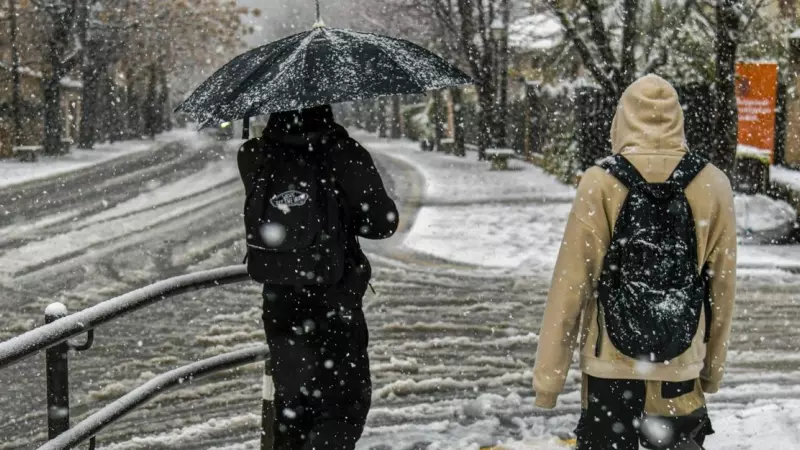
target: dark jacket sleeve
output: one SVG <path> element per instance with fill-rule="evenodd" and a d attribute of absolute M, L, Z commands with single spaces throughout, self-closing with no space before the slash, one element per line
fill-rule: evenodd
<path fill-rule="evenodd" d="M 368 151 L 354 140 L 349 138 L 341 143 L 335 151 L 333 167 L 335 177 L 351 219 L 354 228 L 359 236 L 369 239 L 383 239 L 392 236 L 397 229 L 399 220 L 397 207 L 386 191 L 379 173 Z"/>

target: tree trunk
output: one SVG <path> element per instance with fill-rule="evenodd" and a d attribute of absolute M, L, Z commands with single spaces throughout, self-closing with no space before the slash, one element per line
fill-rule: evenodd
<path fill-rule="evenodd" d="M 638 0 L 623 0 L 622 19 L 624 26 L 622 34 L 621 48 L 620 53 L 621 54 L 619 76 L 617 83 L 620 92 L 625 90 L 634 80 L 637 71 L 636 62 L 636 40 L 640 31 L 637 24 Z"/>
<path fill-rule="evenodd" d="M 143 107 L 143 112 L 145 133 L 153 140 L 159 131 L 158 128 L 160 119 L 157 105 L 158 97 L 157 91 L 158 87 L 158 80 L 156 70 L 156 66 L 152 65 L 149 70 L 149 78 L 146 97 Z"/>
<path fill-rule="evenodd" d="M 432 113 L 432 121 L 434 129 L 434 139 L 433 146 L 436 151 L 443 151 L 442 140 L 444 137 L 444 131 L 443 127 L 444 123 L 444 106 L 441 91 L 437 91 L 432 94 L 433 98 Z"/>
<path fill-rule="evenodd" d="M 736 36 L 739 28 L 739 16 L 737 10 L 741 0 L 718 0 L 716 6 L 717 29 L 716 34 L 716 103 L 715 132 L 717 145 L 712 149 L 710 156 L 713 163 L 730 177 L 732 176 L 737 145 L 738 121 L 735 86 L 735 68 L 737 48 Z"/>
<path fill-rule="evenodd" d="M 141 107 L 137 93 L 136 82 L 132 68 L 128 67 L 125 72 L 126 76 L 126 111 L 124 115 L 126 122 L 125 138 L 132 139 L 139 139 L 142 135 Z"/>
<path fill-rule="evenodd" d="M 97 139 L 99 130 L 98 115 L 99 104 L 101 99 L 99 86 L 100 64 L 95 58 L 99 53 L 97 48 L 90 48 L 85 57 L 82 69 L 82 81 L 83 85 L 81 95 L 81 118 L 80 133 L 78 143 L 78 148 L 85 149 L 92 149 Z M 84 44 L 95 47 L 89 43 Z"/>
<path fill-rule="evenodd" d="M 377 116 L 378 120 L 378 133 L 380 138 L 387 138 L 387 107 L 384 98 L 380 98 L 376 101 L 378 112 Z"/>
<path fill-rule="evenodd" d="M 509 67 L 509 33 L 510 11 L 509 0 L 503 0 L 501 4 L 503 25 L 505 27 L 502 38 L 498 45 L 498 53 L 499 65 L 498 69 L 499 85 L 499 101 L 498 108 L 494 116 L 496 124 L 496 145 L 503 148 L 508 147 L 507 138 L 508 97 L 509 81 L 508 73 Z"/>
<path fill-rule="evenodd" d="M 12 137 L 12 141 L 13 145 L 21 145 L 22 121 L 22 106 L 21 87 L 19 53 L 17 45 L 17 31 L 16 0 L 9 0 L 9 19 L 11 51 L 12 75 L 12 114 L 14 130 Z"/>
<path fill-rule="evenodd" d="M 482 83 L 478 91 L 478 100 L 479 104 L 478 113 L 478 158 L 481 162 L 486 159 L 486 149 L 497 145 L 493 142 L 493 131 L 496 127 L 493 114 L 494 98 L 494 86 L 489 83 Z"/>
<path fill-rule="evenodd" d="M 51 74 L 49 79 L 45 80 L 44 95 L 44 128 L 45 136 L 43 145 L 45 153 L 49 155 L 54 155 L 60 153 L 61 147 L 62 125 L 62 115 L 60 101 L 60 77 L 56 77 Z"/>
<path fill-rule="evenodd" d="M 124 102 L 125 96 L 120 86 L 116 85 L 111 71 L 106 71 L 103 75 L 101 80 L 102 88 L 100 115 L 101 119 L 101 133 L 111 144 L 124 138 L 126 131 L 126 126 L 124 114 L 127 110 L 127 106 Z"/>
<path fill-rule="evenodd" d="M 158 101 L 161 112 L 161 122 L 160 131 L 164 132 L 172 130 L 172 109 L 170 105 L 169 85 L 167 79 L 167 74 L 163 64 L 159 66 L 159 97 Z"/>
<path fill-rule="evenodd" d="M 60 23 L 56 23 L 54 32 L 49 43 L 49 56 L 50 69 L 43 81 L 44 87 L 43 91 L 44 101 L 44 140 L 43 144 L 45 154 L 53 155 L 61 152 L 61 138 L 63 130 L 61 104 L 61 81 L 64 75 L 64 69 L 62 59 L 65 52 L 64 48 L 68 33 Z"/>
<path fill-rule="evenodd" d="M 400 98 L 399 96 L 394 96 L 392 99 L 392 108 L 390 133 L 390 137 L 394 139 L 398 139 L 402 137 L 402 118 Z"/>
<path fill-rule="evenodd" d="M 453 103 L 454 127 L 453 131 L 455 144 L 455 152 L 457 156 L 466 156 L 463 112 L 462 90 L 459 88 L 452 88 L 450 91 L 451 98 Z"/>

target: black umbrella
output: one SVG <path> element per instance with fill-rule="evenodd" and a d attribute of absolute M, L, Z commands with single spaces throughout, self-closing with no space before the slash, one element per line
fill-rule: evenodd
<path fill-rule="evenodd" d="M 204 126 L 275 112 L 299 109 L 322 105 L 390 95 L 420 93 L 431 90 L 473 83 L 473 79 L 452 65 L 426 49 L 407 41 L 380 35 L 326 27 L 320 23 L 318 11 L 318 21 L 312 30 L 293 35 L 239 55 L 210 77 L 176 110 L 187 113 Z"/>

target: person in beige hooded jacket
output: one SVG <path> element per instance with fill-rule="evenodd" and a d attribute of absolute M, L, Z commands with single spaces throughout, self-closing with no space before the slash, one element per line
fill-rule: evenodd
<path fill-rule="evenodd" d="M 583 373 L 582 417 L 577 430 L 579 450 L 638 449 L 642 416 L 666 418 L 673 435 L 698 434 L 697 442 L 701 443 L 705 434 L 713 433 L 707 419 L 703 393 L 717 393 L 723 375 L 734 304 L 736 272 L 736 231 L 732 189 L 727 175 L 709 163 L 684 190 L 696 224 L 698 268 L 709 267 L 712 311 L 709 341 L 704 342 L 706 320 L 702 316 L 692 346 L 681 355 L 664 363 L 655 363 L 629 358 L 614 348 L 602 323 L 595 292 L 616 220 L 627 194 L 625 186 L 599 166 L 587 170 L 579 185 L 558 258 L 542 322 L 534 371 L 535 402 L 538 407 L 552 409 L 564 387 L 576 342 L 580 343 L 580 368 Z M 623 155 L 649 183 L 664 183 L 688 150 L 685 141 L 683 112 L 675 89 L 660 77 L 648 75 L 635 82 L 622 94 L 611 129 L 613 153 Z M 595 347 L 598 341 L 603 343 L 598 354 Z"/>

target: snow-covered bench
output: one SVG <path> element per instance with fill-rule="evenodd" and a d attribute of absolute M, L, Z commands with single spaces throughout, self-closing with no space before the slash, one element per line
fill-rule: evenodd
<path fill-rule="evenodd" d="M 486 158 L 491 161 L 493 170 L 509 170 L 508 160 L 515 155 L 515 151 L 511 149 L 487 149 L 485 152 Z"/>
<path fill-rule="evenodd" d="M 37 162 L 39 154 L 41 154 L 43 150 L 43 146 L 39 145 L 29 145 L 27 146 L 16 146 L 12 147 L 12 152 L 13 156 L 17 157 L 20 161 L 27 162 Z"/>

